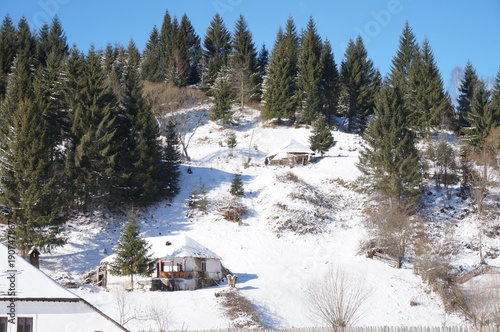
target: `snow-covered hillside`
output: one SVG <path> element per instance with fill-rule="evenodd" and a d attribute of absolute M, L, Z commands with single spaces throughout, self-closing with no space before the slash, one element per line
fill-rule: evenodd
<path fill-rule="evenodd" d="M 363 307 L 357 325 L 419 325 L 434 326 L 467 324 L 459 315 L 446 313 L 438 296 L 414 273 L 409 263 L 402 269 L 396 269 L 380 261 L 369 259 L 358 253 L 360 240 L 366 235 L 362 223 L 365 198 L 352 190 L 352 183 L 359 175 L 356 165 L 361 140 L 359 136 L 338 131 L 333 134 L 337 144 L 321 159 L 307 166 L 287 167 L 264 166 L 264 157 L 290 138 L 308 146 L 309 128 L 280 127 L 261 123 L 255 109 L 236 114 L 239 124 L 228 130 L 208 120 L 198 128 L 188 149 L 192 162 L 182 166 L 182 192 L 171 202 L 161 202 L 140 213 L 144 236 L 153 236 L 185 233 L 222 257 L 222 263 L 233 273 L 238 275 L 237 289 L 256 306 L 263 324 L 271 328 L 299 327 L 320 325 L 309 313 L 305 304 L 304 293 L 308 285 L 318 279 L 331 267 L 340 266 L 352 273 L 365 279 L 371 295 Z M 59 279 L 66 273 L 75 278 L 84 272 L 97 266 L 116 244 L 124 217 L 98 212 L 83 217 L 73 218 L 67 227 L 68 244 L 42 259 L 42 270 Z M 159 307 L 168 319 L 170 329 L 201 329 L 224 328 L 231 326 L 231 321 L 224 314 L 215 294 L 227 285 L 193 291 L 171 292 L 133 292 L 125 295 L 130 308 L 146 311 L 153 306 Z M 226 221 L 217 210 L 218 204 L 230 199 L 229 187 L 235 173 L 240 173 L 244 182 L 245 195 L 242 201 L 248 210 L 240 225 Z M 84 285 L 74 291 L 115 319 L 120 319 L 116 304 L 118 296 L 91 285 Z M 453 219 L 448 211 L 440 213 L 441 206 L 454 206 L 458 209 L 467 209 L 467 203 L 455 197 L 448 201 L 443 195 L 436 191 L 427 196 L 430 215 L 436 211 L 435 222 Z M 204 184 L 208 188 L 209 210 L 207 214 L 196 213 L 190 219 L 186 215 L 186 204 L 190 191 Z M 477 239 L 477 229 L 469 213 L 458 211 L 464 216 L 454 231 L 464 244 L 468 241 L 472 249 Z M 479 262 L 478 253 L 471 249 L 457 256 L 455 264 L 470 268 Z M 152 319 L 132 322 L 127 325 L 134 331 L 157 327 Z M 231 130 L 235 131 L 238 143 L 235 149 L 226 148 L 226 138 Z M 312 232 L 300 235 L 300 222 L 309 222 L 316 226 Z M 287 220 L 299 223 L 297 231 L 281 231 Z M 499 244 L 498 240 L 484 239 L 485 245 L 493 248 Z M 250 167 L 243 167 L 249 153 L 251 157 Z M 192 175 L 186 172 L 188 166 L 192 169 Z"/>

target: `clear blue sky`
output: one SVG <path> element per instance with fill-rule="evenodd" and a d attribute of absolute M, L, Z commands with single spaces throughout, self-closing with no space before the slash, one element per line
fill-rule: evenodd
<path fill-rule="evenodd" d="M 22 15 L 26 16 L 32 28 L 38 28 L 44 20 L 50 21 L 56 13 L 61 20 L 70 45 L 74 43 L 82 50 L 87 50 L 92 43 L 98 48 L 103 48 L 109 43 L 120 43 L 126 45 L 132 37 L 139 48 L 143 48 L 153 26 L 161 26 L 166 9 L 173 16 L 181 17 L 185 12 L 188 16 L 201 39 L 216 11 L 222 15 L 228 29 L 232 31 L 239 14 L 243 14 L 247 21 L 257 48 L 265 43 L 267 48 L 271 49 L 279 26 L 284 26 L 288 17 L 292 15 L 299 30 L 305 28 L 310 15 L 314 18 L 319 34 L 332 42 L 336 63 L 340 64 L 347 41 L 361 33 L 370 57 L 383 74 L 389 71 L 391 60 L 398 46 L 398 40 L 405 22 L 409 22 L 420 43 L 427 36 L 432 47 L 446 87 L 450 88 L 451 71 L 457 66 L 464 67 L 467 61 L 471 60 L 479 75 L 486 79 L 495 76 L 500 66 L 500 0 L 305 0 L 143 0 L 0 0 L 0 14 L 4 17 L 8 12 L 16 23 Z"/>

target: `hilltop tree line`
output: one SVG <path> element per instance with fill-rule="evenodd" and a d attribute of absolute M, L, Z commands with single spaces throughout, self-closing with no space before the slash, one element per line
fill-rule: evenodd
<path fill-rule="evenodd" d="M 197 33 L 186 14 L 179 20 L 167 11 L 159 28 L 154 25 L 142 53 L 131 40 L 127 47 L 109 44 L 103 51 L 92 47 L 84 54 L 75 46 L 69 48 L 59 18 L 33 32 L 24 17 L 15 25 L 7 14 L 0 29 L 0 206 L 5 217 L 17 225 L 20 249 L 35 245 L 46 249 L 63 242 L 58 233 L 70 211 L 86 211 L 93 203 L 115 208 L 126 204 L 147 205 L 162 197 L 173 197 L 179 190 L 179 135 L 174 122 L 167 125 L 164 143 L 160 138 L 159 124 L 152 111 L 153 106 L 143 93 L 143 82 L 165 83 L 181 88 L 193 86 L 204 91 L 212 100 L 211 119 L 226 124 L 231 123 L 235 103 L 242 109 L 248 102 L 261 103 L 261 118 L 279 123 L 285 120 L 314 126 L 318 136 L 310 141 L 322 153 L 333 144 L 327 132 L 334 116 L 344 117 L 347 131 L 363 133 L 366 143 L 361 155 L 360 166 L 373 190 L 385 193 L 393 205 L 401 206 L 416 201 L 421 174 L 415 142 L 415 134 L 445 128 L 461 132 L 473 147 L 481 148 L 490 131 L 500 123 L 500 71 L 493 90 L 489 91 L 470 63 L 466 67 L 456 110 L 445 90 L 429 41 L 425 39 L 420 46 L 408 24 L 404 27 L 397 53 L 393 59 L 390 73 L 384 79 L 369 57 L 361 36 L 349 41 L 341 62 L 337 65 L 329 40 L 321 38 L 311 17 L 305 29 L 299 32 L 292 17 L 277 32 L 272 50 L 268 51 L 264 44 L 258 52 L 245 19 L 241 14 L 230 33 L 221 15 L 215 14 L 202 39 Z"/>

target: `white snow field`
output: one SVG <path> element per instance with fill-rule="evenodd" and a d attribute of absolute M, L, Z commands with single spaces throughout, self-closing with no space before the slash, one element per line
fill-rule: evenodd
<path fill-rule="evenodd" d="M 273 329 L 293 327 L 319 326 L 323 323 L 314 319 L 308 310 L 305 299 L 305 291 L 309 284 L 319 279 L 331 267 L 341 267 L 353 276 L 362 277 L 371 294 L 363 306 L 354 325 L 377 326 L 445 326 L 470 324 L 459 315 L 446 313 L 439 297 L 413 272 L 411 263 L 406 263 L 402 269 L 396 269 L 381 261 L 369 259 L 359 252 L 359 241 L 366 235 L 362 223 L 365 197 L 353 191 L 350 185 L 360 174 L 356 166 L 361 139 L 358 135 L 335 131 L 334 138 L 338 143 L 321 159 L 306 166 L 286 167 L 264 166 L 264 157 L 291 138 L 308 147 L 311 128 L 277 126 L 259 121 L 257 110 L 247 110 L 235 113 L 239 124 L 228 129 L 208 120 L 197 130 L 188 149 L 192 162 L 182 165 L 182 192 L 170 202 L 161 202 L 141 212 L 139 218 L 145 236 L 186 234 L 220 256 L 225 267 L 238 276 L 238 291 L 252 302 L 265 326 Z M 77 279 L 82 273 L 98 266 L 100 260 L 111 253 L 118 238 L 124 217 L 108 213 L 97 212 L 73 218 L 67 226 L 68 243 L 51 254 L 42 256 L 41 269 L 58 279 L 65 275 Z M 227 328 L 232 326 L 232 321 L 226 317 L 214 294 L 228 287 L 225 283 L 220 286 L 192 291 L 166 292 L 147 292 L 135 291 L 122 295 L 131 314 L 134 310 L 142 317 L 153 307 L 159 308 L 170 329 L 185 330 Z M 225 220 L 217 210 L 217 203 L 230 200 L 229 188 L 234 173 L 240 173 L 244 182 L 245 195 L 242 201 L 248 210 L 240 225 Z M 91 285 L 83 285 L 73 291 L 119 322 L 120 316 L 117 303 L 120 296 Z M 196 213 L 189 219 L 186 215 L 186 204 L 190 191 L 202 184 L 207 185 L 210 204 L 208 214 Z M 456 226 L 457 242 L 474 244 L 477 239 L 477 227 L 467 214 Z M 286 231 L 278 233 L 274 230 L 287 221 L 311 220 L 318 225 L 312 233 L 302 234 L 299 225 L 296 232 Z M 464 250 L 453 264 L 468 269 L 480 263 L 477 252 Z M 133 331 L 159 328 L 153 318 L 143 317 L 143 320 L 133 320 L 125 325 Z M 453 197 L 449 202 L 443 194 L 435 199 L 436 209 L 456 202 L 456 209 L 466 209 L 466 204 Z M 226 147 L 226 137 L 232 129 L 237 135 L 237 147 L 232 150 Z M 498 248 L 498 241 L 484 238 L 483 243 L 487 248 Z M 435 213 L 441 222 L 450 222 L 452 215 Z M 249 152 L 251 157 L 249 168 L 243 167 Z M 192 175 L 186 172 L 188 165 L 193 170 Z M 288 180 L 294 174 L 298 179 Z M 489 263 L 500 263 L 498 259 Z M 314 199 L 319 205 L 311 204 Z"/>

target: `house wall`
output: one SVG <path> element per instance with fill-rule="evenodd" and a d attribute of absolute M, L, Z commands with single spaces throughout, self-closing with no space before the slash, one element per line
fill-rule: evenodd
<path fill-rule="evenodd" d="M 124 330 L 119 328 L 116 324 L 109 320 L 84 302 L 44 302 L 38 301 L 34 302 L 22 301 L 16 301 L 16 322 L 18 317 L 33 318 L 34 332 L 78 332 L 82 331 L 89 332 L 99 331 L 106 332 L 123 332 Z M 7 328 L 7 332 L 17 332 L 17 326 L 9 323 Z M 7 301 L 0 301 L 0 305 L 5 308 L 8 303 Z M 1 312 L 0 316 L 5 316 Z"/>

